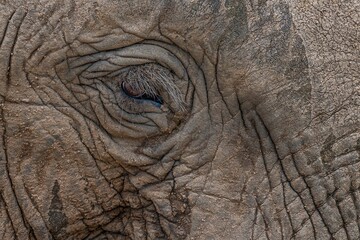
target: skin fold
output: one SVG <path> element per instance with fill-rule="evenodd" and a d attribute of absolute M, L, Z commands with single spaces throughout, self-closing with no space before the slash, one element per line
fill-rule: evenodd
<path fill-rule="evenodd" d="M 239 0 L 164 1 L 58 0 L 42 1 L 0 1 L 0 239 L 360 239 L 360 122 L 359 37 L 358 30 L 360 5 L 357 1 L 295 1 L 281 0 L 267 1 Z"/>

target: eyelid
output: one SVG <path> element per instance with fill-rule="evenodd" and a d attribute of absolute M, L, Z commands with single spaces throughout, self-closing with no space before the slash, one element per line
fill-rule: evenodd
<path fill-rule="evenodd" d="M 121 49 L 115 53 L 116 55 L 122 58 L 148 59 L 151 62 L 155 62 L 171 70 L 181 79 L 185 78 L 186 74 L 186 70 L 183 68 L 183 64 L 180 62 L 178 58 L 169 51 L 161 47 L 155 45 L 149 44 L 137 44 Z M 122 62 L 112 62 L 118 64 Z"/>
<path fill-rule="evenodd" d="M 183 65 L 177 57 L 169 51 L 161 47 L 150 44 L 136 44 L 116 50 L 107 52 L 97 53 L 90 55 L 68 59 L 69 68 L 73 71 L 77 72 L 85 78 L 92 78 L 91 76 L 99 77 L 108 75 L 111 72 L 118 71 L 129 66 L 140 65 L 148 63 L 156 63 L 174 72 L 178 79 L 188 80 L 187 72 Z"/>

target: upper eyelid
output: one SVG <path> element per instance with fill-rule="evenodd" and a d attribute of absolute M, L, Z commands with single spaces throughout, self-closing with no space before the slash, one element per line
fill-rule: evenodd
<path fill-rule="evenodd" d="M 67 61 L 69 70 L 70 69 L 81 74 L 86 73 L 104 72 L 108 72 L 120 70 L 129 66 L 140 65 L 147 63 L 157 63 L 174 72 L 178 79 L 188 80 L 186 71 L 179 59 L 169 51 L 159 46 L 148 44 L 136 44 L 131 46 L 107 52 L 97 53 L 81 57 L 72 58 Z"/>
<path fill-rule="evenodd" d="M 126 65 L 118 65 L 113 63 L 112 59 L 111 57 L 108 61 L 104 60 L 99 61 L 92 64 L 88 67 L 86 68 L 82 74 L 84 77 L 91 78 L 93 78 L 89 76 L 93 76 L 97 74 L 95 73 L 102 73 L 110 77 L 117 75 L 119 71 L 124 70 L 130 66 L 134 66 L 136 64 Z M 152 63 L 150 62 L 145 60 L 142 62 L 137 62 L 136 65 L 142 65 L 148 63 Z"/>

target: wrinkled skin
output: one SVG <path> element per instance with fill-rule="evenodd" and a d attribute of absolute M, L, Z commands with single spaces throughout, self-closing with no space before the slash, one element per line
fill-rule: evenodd
<path fill-rule="evenodd" d="M 359 32 L 359 1 L 276 1 L 106 1 L 16 1 L 0 1 L 0 222 L 0 239 L 360 239 L 360 217 L 360 123 Z M 142 66 L 150 66 L 148 73 L 155 79 L 166 79 L 154 90 L 160 99 L 132 97 L 142 95 L 140 90 L 122 83 L 131 69 L 136 72 Z"/>

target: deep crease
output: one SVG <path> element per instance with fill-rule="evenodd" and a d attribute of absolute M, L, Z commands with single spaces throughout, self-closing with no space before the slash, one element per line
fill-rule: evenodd
<path fill-rule="evenodd" d="M 18 34 L 25 18 L 27 15 L 27 13 L 23 15 L 20 21 L 20 23 L 16 30 L 15 36 L 13 40 L 13 43 L 10 49 L 10 53 L 8 61 L 8 67 L 6 77 L 6 83 L 5 85 L 8 89 L 8 87 L 11 83 L 11 79 L 12 63 L 12 59 L 14 52 L 15 48 L 18 38 Z"/>
<path fill-rule="evenodd" d="M 10 198 L 12 198 L 16 204 L 17 209 L 13 210 L 19 213 L 20 215 L 23 227 L 28 231 L 28 236 L 30 236 L 29 229 L 30 227 L 30 231 L 33 231 L 31 226 L 27 226 L 28 224 L 24 217 L 24 212 L 16 196 L 14 185 L 10 176 L 9 169 L 9 160 L 6 143 L 7 130 L 6 121 L 4 117 L 4 111 L 2 107 L 0 107 L 0 112 L 1 116 L 3 116 L 2 120 L 3 130 L 2 135 L 3 149 L 5 156 L 3 157 L 5 157 L 4 161 L 6 162 L 4 165 L 6 169 L 5 170 L 5 175 L 6 180 L 10 186 L 11 196 Z M 17 235 L 20 234 L 15 229 L 15 233 L 17 238 L 21 238 L 21 237 Z M 11 219 L 11 215 L 9 215 L 10 217 Z"/>
<path fill-rule="evenodd" d="M 274 153 L 275 153 L 280 164 L 281 170 L 283 173 L 292 190 L 296 193 L 300 200 L 310 220 L 313 230 L 314 236 L 316 239 L 316 231 L 315 226 L 311 217 L 311 216 L 306 208 L 303 200 L 299 193 L 298 193 L 292 185 L 290 180 L 286 173 L 285 169 L 283 165 L 280 157 L 275 146 L 276 146 L 270 134 L 270 133 L 265 124 L 256 111 L 255 113 L 257 117 L 257 118 L 265 129 L 266 132 L 269 139 L 272 144 L 272 146 Z M 315 211 L 317 211 L 324 224 L 326 229 L 327 229 L 329 235 L 332 236 L 331 232 L 329 228 L 323 218 L 322 214 L 316 206 L 314 200 L 314 199 L 311 194 L 311 190 L 307 184 L 306 181 L 304 181 L 306 185 L 309 190 L 311 196 Z M 294 165 L 296 166 L 296 162 Z M 300 176 L 301 176 L 299 172 L 298 172 Z M 296 170 L 298 171 L 297 167 Z"/>
<path fill-rule="evenodd" d="M 17 11 L 13 11 L 10 15 L 10 16 L 7 22 L 6 23 L 6 24 L 3 36 L 0 42 L 0 47 L 2 46 L 3 42 L 6 37 L 10 23 L 13 17 L 16 12 Z"/>

